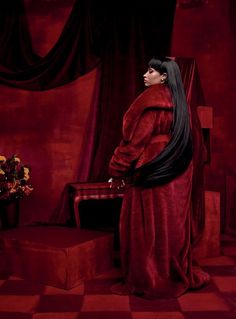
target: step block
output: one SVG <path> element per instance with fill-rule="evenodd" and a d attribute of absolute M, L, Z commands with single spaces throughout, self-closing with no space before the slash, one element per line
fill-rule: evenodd
<path fill-rule="evenodd" d="M 193 250 L 193 254 L 194 258 L 198 259 L 200 258 L 215 257 L 220 255 L 220 193 L 211 191 L 205 191 L 205 228 L 202 237 L 196 246 Z"/>
<path fill-rule="evenodd" d="M 113 268 L 113 234 L 108 232 L 103 232 L 77 229 L 62 227 L 53 227 L 24 227 L 1 232 L 0 235 L 0 245 L 1 249 L 7 258 L 7 265 L 13 274 L 29 280 L 44 284 L 66 289 L 70 289 L 79 284 L 84 280 L 92 278 Z"/>

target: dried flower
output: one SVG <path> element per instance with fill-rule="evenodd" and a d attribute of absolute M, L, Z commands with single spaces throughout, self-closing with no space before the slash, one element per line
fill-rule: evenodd
<path fill-rule="evenodd" d="M 31 170 L 29 166 L 25 165 L 20 165 L 21 161 L 19 157 L 15 155 L 7 159 L 5 156 L 0 155 L 0 200 L 10 200 L 22 198 L 29 195 L 33 191 L 33 187 L 27 183 L 30 177 L 30 172 Z"/>

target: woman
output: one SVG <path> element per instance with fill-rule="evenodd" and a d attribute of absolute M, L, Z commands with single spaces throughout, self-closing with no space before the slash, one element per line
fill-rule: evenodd
<path fill-rule="evenodd" d="M 124 282 L 116 284 L 112 289 L 113 293 L 124 294 L 139 294 L 147 298 L 170 297 L 178 297 L 189 289 L 199 288 L 209 281 L 209 276 L 192 266 L 191 251 L 191 195 L 193 167 L 192 162 L 192 141 L 189 114 L 179 68 L 175 61 L 169 58 L 159 59 L 154 58 L 149 61 L 148 71 L 144 74 L 144 83 L 147 88 L 136 99 L 125 114 L 123 121 L 123 138 L 120 144 L 115 150 L 109 165 L 111 187 L 123 187 L 126 180 L 131 181 L 128 186 L 124 197 L 120 219 L 120 231 L 121 259 Z"/>

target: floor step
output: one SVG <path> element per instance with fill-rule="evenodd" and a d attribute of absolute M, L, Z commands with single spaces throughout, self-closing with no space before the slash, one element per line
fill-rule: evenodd
<path fill-rule="evenodd" d="M 70 289 L 85 280 L 90 279 L 107 271 L 113 268 L 113 234 L 109 232 L 105 232 L 85 230 L 66 227 L 24 227 L 0 232 L 0 250 L 4 253 L 7 260 L 7 274 L 10 271 L 17 276 L 40 283 L 66 289 Z M 3 253 L 1 257 L 3 260 Z"/>

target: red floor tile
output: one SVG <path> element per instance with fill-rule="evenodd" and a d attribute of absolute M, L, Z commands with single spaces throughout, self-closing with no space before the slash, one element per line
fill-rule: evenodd
<path fill-rule="evenodd" d="M 25 313 L 13 312 L 15 313 L 7 312 L 1 312 L 0 315 L 0 319 L 32 319 L 32 314 L 28 313 L 30 314 Z"/>
<path fill-rule="evenodd" d="M 230 309 L 228 305 L 224 302 L 224 300 L 213 293 L 188 293 L 185 295 L 181 296 L 178 300 L 180 304 L 182 311 L 229 311 Z"/>
<path fill-rule="evenodd" d="M 236 276 L 229 277 L 221 276 L 213 276 L 212 279 L 220 291 L 225 292 L 236 292 Z"/>
<path fill-rule="evenodd" d="M 68 290 L 55 287 L 49 286 L 45 286 L 43 293 L 45 295 L 59 295 L 57 294 L 66 295 L 83 295 L 84 293 L 84 283 L 81 284 L 73 288 Z"/>
<path fill-rule="evenodd" d="M 134 296 L 130 296 L 130 307 L 131 311 L 138 312 L 136 311 L 147 312 L 147 311 L 154 312 L 152 311 L 158 312 L 158 311 L 162 312 L 181 311 L 180 306 L 177 299 L 166 299 L 148 300 L 140 298 Z"/>
<path fill-rule="evenodd" d="M 225 301 L 229 304 L 231 308 L 235 313 L 236 315 L 236 293 L 228 292 L 222 292 L 221 294 Z"/>
<path fill-rule="evenodd" d="M 132 314 L 132 318 L 135 319 L 185 319 L 183 314 L 180 312 L 133 312 Z"/>
<path fill-rule="evenodd" d="M 40 299 L 40 296 L 27 296 L 7 295 L 3 295 L 1 296 L 0 297 L 0 312 L 14 312 L 31 313 L 34 311 L 38 304 Z"/>
<path fill-rule="evenodd" d="M 128 296 L 108 295 L 85 295 L 84 298 L 82 309 L 82 311 L 130 311 L 129 301 L 129 297 Z"/>
<path fill-rule="evenodd" d="M 111 290 L 110 290 L 113 284 L 114 285 L 117 281 L 117 279 L 116 278 L 112 279 L 108 278 L 110 279 L 95 279 L 86 281 L 84 289 L 84 293 L 87 295 L 88 294 L 111 294 Z"/>
<path fill-rule="evenodd" d="M 81 312 L 78 317 L 78 319 L 133 319 L 132 316 L 131 312 L 115 311 L 110 312 L 108 311 L 101 311 L 97 312 Z"/>
<path fill-rule="evenodd" d="M 60 312 L 50 312 L 48 313 L 35 313 L 32 318 L 33 319 L 78 319 L 78 312 L 72 313 L 74 312 L 64 312 L 66 313 Z"/>
<path fill-rule="evenodd" d="M 235 313 L 231 312 L 223 311 L 207 311 L 203 312 L 199 311 L 200 312 L 184 312 L 185 319 L 235 319 Z"/>
<path fill-rule="evenodd" d="M 44 312 L 79 312 L 81 308 L 83 300 L 83 296 L 73 295 L 45 295 L 41 297 L 39 304 L 35 312 L 39 312 L 37 313 Z"/>
<path fill-rule="evenodd" d="M 0 295 L 38 295 L 42 293 L 44 289 L 44 286 L 36 283 L 32 283 L 27 281 L 19 280 L 7 280 L 9 281 L 5 281 L 0 287 Z"/>

